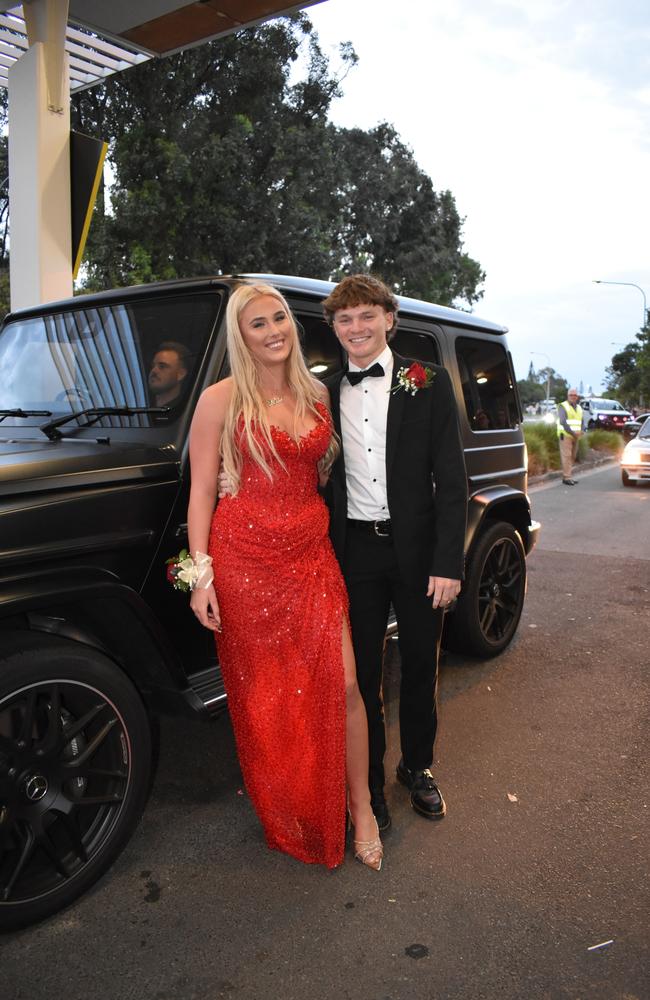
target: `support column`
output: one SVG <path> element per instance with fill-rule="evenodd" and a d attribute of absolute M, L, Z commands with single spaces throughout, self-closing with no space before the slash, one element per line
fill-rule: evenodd
<path fill-rule="evenodd" d="M 30 47 L 9 71 L 10 270 L 11 308 L 18 309 L 71 296 L 73 291 L 71 251 L 69 78 L 65 42 L 68 7 L 68 0 L 32 0 L 24 6 Z"/>

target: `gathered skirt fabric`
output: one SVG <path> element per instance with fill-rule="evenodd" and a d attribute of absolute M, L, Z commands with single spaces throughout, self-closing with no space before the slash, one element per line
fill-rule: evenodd
<path fill-rule="evenodd" d="M 214 563 L 215 585 L 223 629 L 217 636 L 218 653 L 245 786 L 263 826 L 269 848 L 281 850 L 304 862 L 336 866 L 342 861 L 345 835 L 345 685 L 342 655 L 342 629 L 347 616 L 347 593 L 328 535 L 329 513 L 317 490 L 316 463 L 327 447 L 332 429 L 324 407 L 318 424 L 297 443 L 281 429 L 272 428 L 273 441 L 285 467 L 274 462 L 272 482 L 245 451 L 239 492 L 218 502 L 211 529 L 209 551 Z"/>

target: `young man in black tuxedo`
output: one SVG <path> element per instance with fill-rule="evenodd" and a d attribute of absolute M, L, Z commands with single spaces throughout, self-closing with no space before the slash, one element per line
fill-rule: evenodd
<path fill-rule="evenodd" d="M 402 674 L 399 709 L 401 756 L 396 777 L 409 788 L 412 807 L 428 819 L 440 819 L 447 809 L 430 769 L 437 724 L 436 691 L 439 649 L 445 608 L 457 597 L 463 576 L 467 481 L 454 397 L 448 372 L 435 364 L 414 368 L 405 387 L 398 378 L 415 363 L 393 353 L 387 344 L 397 323 L 397 300 L 383 283 L 367 275 L 353 275 L 340 282 L 324 302 L 325 314 L 348 357 L 348 370 L 328 381 L 335 427 L 342 441 L 342 453 L 332 471 L 328 487 L 332 542 L 343 569 L 350 600 L 350 616 L 358 679 L 368 715 L 370 751 L 370 785 L 373 807 L 380 829 L 386 830 L 391 822 L 384 792 L 385 735 L 381 689 L 384 638 L 391 602 L 397 617 Z"/>

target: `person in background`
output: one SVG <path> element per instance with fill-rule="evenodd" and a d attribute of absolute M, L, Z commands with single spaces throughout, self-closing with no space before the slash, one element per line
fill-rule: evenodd
<path fill-rule="evenodd" d="M 479 408 L 476 412 L 472 421 L 472 426 L 475 431 L 482 431 L 489 430 L 491 427 L 490 419 L 485 410 Z"/>
<path fill-rule="evenodd" d="M 562 469 L 562 483 L 571 486 L 578 484 L 576 480 L 572 478 L 573 468 L 577 457 L 578 443 L 583 434 L 582 427 L 583 413 L 578 401 L 579 394 L 576 388 L 572 387 L 568 390 L 567 399 L 558 406 L 557 427 Z"/>
<path fill-rule="evenodd" d="M 181 395 L 184 380 L 189 372 L 189 354 L 185 346 L 175 341 L 166 341 L 159 345 L 154 356 L 148 378 L 148 383 L 155 406 L 168 407 L 174 405 Z"/>

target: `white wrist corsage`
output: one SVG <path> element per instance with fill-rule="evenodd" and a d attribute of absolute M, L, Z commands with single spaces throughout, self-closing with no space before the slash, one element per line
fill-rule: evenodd
<path fill-rule="evenodd" d="M 170 558 L 166 562 L 167 568 L 166 572 L 167 580 L 177 589 L 185 592 L 197 589 L 206 589 L 212 584 L 214 577 L 212 566 L 212 558 L 207 554 L 196 551 L 193 558 L 186 549 L 182 549 L 178 555 Z"/>

